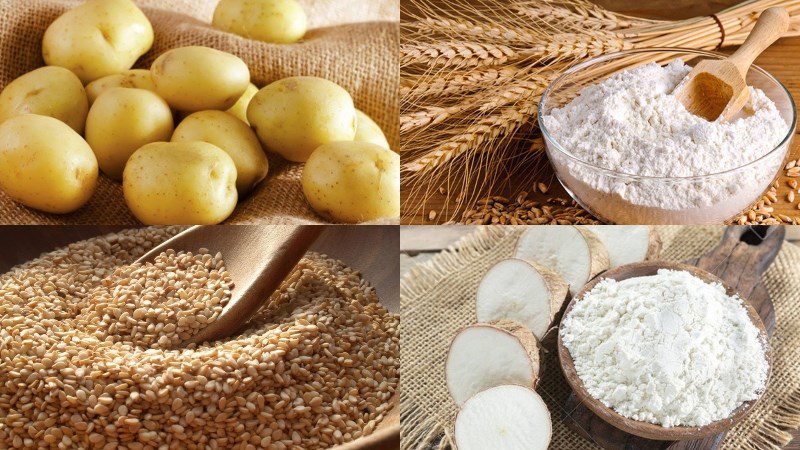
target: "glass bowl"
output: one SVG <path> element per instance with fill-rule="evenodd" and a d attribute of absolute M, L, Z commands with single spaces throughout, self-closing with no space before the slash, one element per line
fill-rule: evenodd
<path fill-rule="evenodd" d="M 552 109 L 562 107 L 574 98 L 585 87 L 597 83 L 619 71 L 654 61 L 663 64 L 680 57 L 690 67 L 705 59 L 724 59 L 726 55 L 697 50 L 677 48 L 654 48 L 622 51 L 593 58 L 570 68 L 552 82 L 544 92 L 539 104 L 539 125 L 542 132 L 546 151 L 559 181 L 570 195 L 583 207 L 603 222 L 629 224 L 718 224 L 734 218 L 746 210 L 762 196 L 780 172 L 789 149 L 797 122 L 795 104 L 791 95 L 781 83 L 764 70 L 754 65 L 750 67 L 746 77 L 747 85 L 760 89 L 774 102 L 789 130 L 776 147 L 764 150 L 761 157 L 744 165 L 718 173 L 687 177 L 655 177 L 624 173 L 595 165 L 576 157 L 569 148 L 562 146 L 546 127 L 542 117 L 548 115 Z M 653 161 L 659 164 L 675 163 L 668 161 Z M 661 195 L 638 195 L 642 192 Z"/>

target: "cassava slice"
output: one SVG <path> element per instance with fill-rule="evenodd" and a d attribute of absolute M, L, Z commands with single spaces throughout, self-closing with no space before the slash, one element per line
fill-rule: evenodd
<path fill-rule="evenodd" d="M 661 241 L 656 229 L 649 226 L 627 225 L 588 225 L 582 227 L 587 229 L 598 237 L 608 251 L 610 260 L 610 269 L 623 265 L 657 258 L 661 248 Z"/>
<path fill-rule="evenodd" d="M 457 450 L 481 450 L 492 449 L 515 450 L 543 450 L 548 448 L 552 432 L 551 416 L 544 402 L 536 392 L 526 387 L 511 385 L 501 385 L 481 392 L 466 401 L 456 417 L 455 428 L 455 441 Z"/>
<path fill-rule="evenodd" d="M 461 329 L 451 343 L 446 363 L 446 378 L 448 389 L 455 403 L 460 406 L 469 398 L 479 392 L 494 386 L 509 384 L 516 384 L 529 387 L 535 387 L 539 370 L 539 356 L 538 343 L 533 333 L 520 323 L 506 320 L 502 320 L 487 324 L 476 324 Z"/>
<path fill-rule="evenodd" d="M 524 325 L 533 332 L 537 339 L 541 340 L 549 328 L 555 316 L 561 308 L 568 294 L 569 286 L 561 276 L 535 262 L 514 258 L 501 261 L 491 268 L 482 279 L 477 289 L 476 310 L 478 322 L 488 322 L 505 319 L 516 321 Z"/>
<path fill-rule="evenodd" d="M 536 262 L 558 273 L 566 280 L 573 295 L 583 287 L 592 277 L 609 268 L 609 258 L 608 253 L 600 240 L 592 233 L 586 229 L 573 226 L 542 226 L 540 227 L 529 227 L 519 238 L 516 245 L 515 257 L 522 259 Z"/>

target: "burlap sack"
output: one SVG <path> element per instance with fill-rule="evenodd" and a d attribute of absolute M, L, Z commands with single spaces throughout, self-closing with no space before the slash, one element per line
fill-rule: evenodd
<path fill-rule="evenodd" d="M 450 249 L 411 269 L 401 282 L 401 306 L 402 310 L 401 357 L 404 362 L 401 389 L 402 449 L 440 449 L 452 447 L 452 431 L 457 408 L 449 397 L 445 384 L 444 367 L 448 346 L 457 329 L 475 322 L 475 294 L 477 286 L 484 273 L 497 262 L 512 255 L 514 243 L 521 230 L 517 227 L 492 227 L 486 226 L 461 240 Z M 769 389 L 748 418 L 729 432 L 722 445 L 723 449 L 778 449 L 792 440 L 789 431 L 800 427 L 800 304 L 800 248 L 787 242 L 765 275 L 765 283 L 775 305 L 777 326 L 771 341 L 774 354 L 773 371 Z M 558 365 L 556 352 L 551 352 L 543 357 L 542 377 L 538 390 L 551 412 L 553 424 L 552 450 L 596 449 L 600 448 L 566 427 L 570 411 L 565 411 L 564 402 L 570 391 Z M 664 245 L 662 253 L 663 259 L 677 261 L 700 255 L 717 243 L 723 231 L 723 227 L 659 227 Z"/>
<path fill-rule="evenodd" d="M 134 67 L 148 68 L 155 58 L 168 49 L 190 45 L 203 45 L 236 54 L 248 64 L 253 81 L 258 87 L 287 76 L 314 75 L 336 82 L 351 93 L 358 108 L 375 119 L 384 131 L 393 149 L 398 145 L 399 65 L 397 55 L 399 40 L 399 2 L 395 0 L 303 0 L 312 28 L 302 42 L 294 45 L 275 45 L 249 40 L 211 28 L 210 22 L 217 0 L 136 0 L 153 25 L 156 39 L 153 47 Z M 17 77 L 44 64 L 41 55 L 41 40 L 46 27 L 64 11 L 79 4 L 80 0 L 0 0 L 0 89 Z M 317 223 L 325 221 L 314 213 L 304 200 L 299 181 L 302 166 L 271 155 L 269 176 L 253 193 L 243 199 L 227 223 Z M 0 224 L 100 224 L 133 225 L 139 224 L 125 206 L 120 185 L 102 176 L 97 191 L 88 204 L 75 213 L 63 215 L 41 213 L 19 205 L 0 192 Z"/>

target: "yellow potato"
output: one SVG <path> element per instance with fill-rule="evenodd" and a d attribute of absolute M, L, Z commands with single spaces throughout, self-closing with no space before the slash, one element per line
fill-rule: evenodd
<path fill-rule="evenodd" d="M 62 122 L 51 117 L 28 114 L 11 118 L 0 125 L 0 188 L 14 200 L 32 208 L 51 213 L 68 213 L 76 210 L 85 204 L 91 197 L 96 187 L 98 175 L 98 165 L 92 150 L 79 134 Z"/>
<path fill-rule="evenodd" d="M 90 105 L 94 102 L 101 93 L 108 89 L 115 87 L 132 88 L 143 89 L 155 92 L 155 86 L 152 81 L 150 71 L 145 69 L 134 69 L 125 71 L 119 74 L 110 75 L 96 80 L 90 83 L 86 87 L 86 92 Z"/>
<path fill-rule="evenodd" d="M 313 151 L 322 144 L 339 141 L 352 141 L 356 132 L 357 120 L 352 98 L 345 89 L 330 81 L 315 77 L 291 77 L 274 82 L 263 88 L 253 97 L 248 108 L 247 117 L 266 150 L 276 153 L 291 161 L 301 162 L 306 161 Z"/>
<path fill-rule="evenodd" d="M 303 192 L 312 208 L 323 217 L 333 221 L 352 223 L 374 220 L 382 218 L 398 218 L 400 211 L 400 179 L 399 168 L 400 160 L 398 154 L 376 144 L 361 142 L 336 142 L 320 146 L 306 162 L 302 175 Z"/>
<path fill-rule="evenodd" d="M 360 110 L 356 110 L 357 122 L 358 120 L 356 134 L 353 141 L 362 142 L 369 142 L 386 148 L 390 148 L 389 144 L 383 132 L 377 123 Z"/>
<path fill-rule="evenodd" d="M 123 193 L 128 206 L 137 219 L 148 225 L 187 224 L 214 224 L 222 222 L 231 214 L 237 203 L 236 178 L 236 168 L 232 159 L 222 150 L 210 143 L 199 142 L 158 142 L 145 145 L 131 156 L 125 168 L 123 178 Z"/>
<path fill-rule="evenodd" d="M 191 46 L 169 50 L 156 59 L 151 68 L 152 78 L 158 93 L 175 109 L 186 112 L 191 112 L 211 109 L 226 110 L 234 105 L 245 91 L 250 81 L 249 69 L 245 63 L 235 55 L 206 47 Z"/>
<path fill-rule="evenodd" d="M 87 0 L 87 1 L 61 15 L 48 27 L 43 37 L 42 48 L 43 58 L 48 65 L 59 66 L 69 69 L 75 73 L 84 84 L 108 75 L 115 74 L 131 68 L 138 58 L 151 48 L 154 37 L 152 26 L 140 9 L 130 0 Z"/>
<path fill-rule="evenodd" d="M 236 186 L 240 198 L 248 193 L 262 180 L 266 177 L 268 170 L 268 160 L 255 134 L 249 126 L 229 113 L 223 111 L 209 110 L 194 113 L 184 119 L 175 130 L 171 142 L 198 141 L 203 141 L 214 145 L 225 151 L 232 158 L 237 170 Z"/>
<path fill-rule="evenodd" d="M 248 38 L 271 43 L 293 43 L 299 41 L 305 33 L 307 28 L 307 19 L 304 11 L 296 0 L 220 0 L 214 12 L 212 24 L 216 28 Z"/>
<path fill-rule="evenodd" d="M 42 67 L 19 77 L 7 85 L 0 95 L 0 123 L 11 117 L 24 114 L 34 114 L 52 117 L 66 123 L 79 134 L 83 134 L 88 108 L 87 96 L 82 84 L 78 77 L 68 70 L 61 67 Z"/>
<path fill-rule="evenodd" d="M 249 122 L 247 118 L 247 109 L 251 100 L 259 90 L 254 84 L 250 83 L 244 93 L 231 108 L 226 111 L 249 125 Z"/>
<path fill-rule="evenodd" d="M 101 170 L 112 179 L 121 180 L 125 164 L 133 153 L 142 146 L 151 142 L 168 141 L 173 131 L 173 122 L 172 113 L 166 102 L 153 92 L 142 89 L 122 88 L 111 88 L 102 93 L 93 104 L 88 115 L 86 127 L 86 140 L 96 155 Z"/>

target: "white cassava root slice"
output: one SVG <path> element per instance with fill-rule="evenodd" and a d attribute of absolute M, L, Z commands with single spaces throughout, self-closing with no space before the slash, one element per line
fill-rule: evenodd
<path fill-rule="evenodd" d="M 582 227 L 587 229 L 598 237 L 607 249 L 610 260 L 610 269 L 623 265 L 658 258 L 661 248 L 661 240 L 656 229 L 650 226 L 636 225 L 588 225 Z"/>
<path fill-rule="evenodd" d="M 461 329 L 451 343 L 446 363 L 446 376 L 447 386 L 452 398 L 458 406 L 462 406 L 466 400 L 481 391 L 499 385 L 514 384 L 530 387 L 535 387 L 539 371 L 539 352 L 538 343 L 533 333 L 520 323 L 506 320 L 502 320 L 487 324 L 476 324 Z"/>
<path fill-rule="evenodd" d="M 522 259 L 536 262 L 560 274 L 567 282 L 573 295 L 579 291 L 592 277 L 609 268 L 609 258 L 608 253 L 601 241 L 592 233 L 584 228 L 559 225 L 561 226 L 550 226 L 528 227 L 524 233 L 520 236 L 516 244 L 515 257 Z"/>
<path fill-rule="evenodd" d="M 501 261 L 488 270 L 478 286 L 476 298 L 476 313 L 479 322 L 488 322 L 505 319 L 516 321 L 530 329 L 539 340 L 543 338 L 563 304 L 569 291 L 569 286 L 565 280 L 555 272 L 537 263 L 516 258 Z"/>
<path fill-rule="evenodd" d="M 551 416 L 544 402 L 536 392 L 526 387 L 511 385 L 502 385 L 480 392 L 468 400 L 458 413 L 455 424 L 455 441 L 457 450 L 481 450 L 492 449 L 515 450 L 542 450 L 547 449 L 551 439 L 552 429 Z"/>

